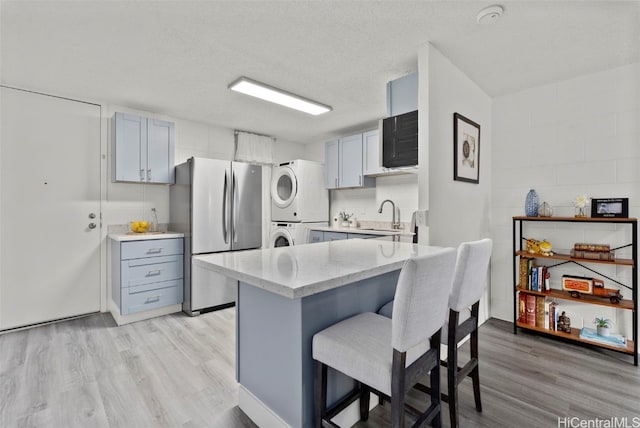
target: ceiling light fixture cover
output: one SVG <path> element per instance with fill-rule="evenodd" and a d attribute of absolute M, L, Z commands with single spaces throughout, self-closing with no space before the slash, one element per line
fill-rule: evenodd
<path fill-rule="evenodd" d="M 489 24 L 494 22 L 502 16 L 503 12 L 503 7 L 498 5 L 494 5 L 483 9 L 478 13 L 477 18 L 477 23 L 482 24 Z"/>
<path fill-rule="evenodd" d="M 228 86 L 229 89 L 294 109 L 305 112 L 312 115 L 319 115 L 331 111 L 332 107 L 307 99 L 302 97 L 262 83 L 245 77 L 241 77 Z"/>

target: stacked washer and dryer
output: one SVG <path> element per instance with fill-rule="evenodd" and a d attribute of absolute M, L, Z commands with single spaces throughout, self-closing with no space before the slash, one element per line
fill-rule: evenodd
<path fill-rule="evenodd" d="M 306 160 L 293 160 L 273 167 L 271 186 L 272 215 L 271 232 L 269 243 L 270 248 L 303 244 L 307 242 L 310 227 L 324 227 L 328 226 L 329 210 L 328 191 L 324 185 L 324 164 Z"/>

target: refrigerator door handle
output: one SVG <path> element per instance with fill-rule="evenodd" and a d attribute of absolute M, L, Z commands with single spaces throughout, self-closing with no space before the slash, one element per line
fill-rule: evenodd
<path fill-rule="evenodd" d="M 229 179 L 228 175 L 228 171 L 229 170 L 225 169 L 224 185 L 223 192 L 222 216 L 223 235 L 225 243 L 229 243 L 228 236 L 228 230 L 227 226 L 229 222 L 228 221 L 228 183 Z"/>
<path fill-rule="evenodd" d="M 238 237 L 237 234 L 237 220 L 238 216 L 236 212 L 238 206 L 237 197 L 237 185 L 236 174 L 234 170 L 232 173 L 233 180 L 232 184 L 233 192 L 233 217 L 232 215 L 233 223 L 232 227 L 233 231 L 233 242 L 237 242 Z"/>

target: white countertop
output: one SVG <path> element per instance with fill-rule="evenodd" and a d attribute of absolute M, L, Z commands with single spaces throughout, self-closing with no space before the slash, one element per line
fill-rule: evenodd
<path fill-rule="evenodd" d="M 389 229 L 385 230 L 379 229 L 343 228 L 323 227 L 313 226 L 308 229 L 311 230 L 323 231 L 332 232 L 347 233 L 360 234 L 364 234 L 386 236 L 413 236 L 414 234 L 404 230 L 400 229 Z"/>
<path fill-rule="evenodd" d="M 353 239 L 260 250 L 239 251 L 197 256 L 192 257 L 196 265 L 252 285 L 292 299 L 308 296 L 361 280 L 400 269 L 406 260 L 417 255 L 425 255 L 441 251 L 443 247 L 434 247 L 388 240 L 372 239 Z"/>
<path fill-rule="evenodd" d="M 164 239 L 183 238 L 185 234 L 174 232 L 165 232 L 157 233 L 153 232 L 139 233 L 129 232 L 127 233 L 111 233 L 107 236 L 111 239 L 115 241 L 132 241 L 145 240 Z"/>

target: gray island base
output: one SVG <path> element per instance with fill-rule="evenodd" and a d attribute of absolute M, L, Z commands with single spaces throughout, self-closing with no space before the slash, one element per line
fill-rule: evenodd
<path fill-rule="evenodd" d="M 357 239 L 261 250 L 198 256 L 195 261 L 203 267 L 239 280 L 237 307 L 236 376 L 240 385 L 239 406 L 258 426 L 313 427 L 313 363 L 311 351 L 312 338 L 315 333 L 339 321 L 363 312 L 376 311 L 394 296 L 397 279 L 404 261 L 414 256 L 439 252 L 443 248 L 383 240 L 371 240 Z M 353 381 L 337 372 L 331 372 L 328 381 L 328 403 L 333 402 L 353 387 Z"/>

